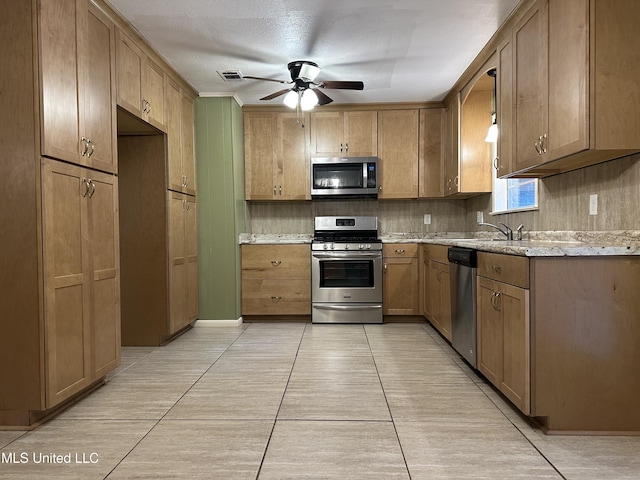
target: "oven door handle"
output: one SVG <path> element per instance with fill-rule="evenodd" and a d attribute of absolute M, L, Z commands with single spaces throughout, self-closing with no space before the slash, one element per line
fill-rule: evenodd
<path fill-rule="evenodd" d="M 366 252 L 352 251 L 348 252 L 334 252 L 328 253 L 320 252 L 313 252 L 312 255 L 313 257 L 323 259 L 348 259 L 371 258 L 382 258 L 382 252 L 372 252 L 370 253 Z"/>
<path fill-rule="evenodd" d="M 320 310 L 339 310 L 343 311 L 350 310 L 376 310 L 382 308 L 382 304 L 377 304 L 373 305 L 313 305 L 313 308 Z"/>

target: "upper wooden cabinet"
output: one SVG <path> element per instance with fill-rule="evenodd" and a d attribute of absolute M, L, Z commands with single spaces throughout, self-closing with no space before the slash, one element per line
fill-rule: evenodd
<path fill-rule="evenodd" d="M 195 195 L 196 191 L 195 174 L 194 125 L 194 100 L 176 83 L 170 78 L 167 83 L 166 98 L 167 144 L 168 179 L 167 184 L 169 189 L 180 192 Z"/>
<path fill-rule="evenodd" d="M 295 112 L 244 112 L 245 181 L 245 200 L 305 200 L 310 198 L 309 156 L 308 152 L 309 138 L 308 128 L 302 128 Z"/>
<path fill-rule="evenodd" d="M 427 109 L 420 109 L 419 160 L 418 168 L 419 178 L 419 198 L 435 198 L 444 196 L 444 183 L 443 179 L 444 165 L 443 139 L 445 115 L 445 110 L 442 108 L 431 108 Z"/>
<path fill-rule="evenodd" d="M 318 157 L 343 157 L 376 156 L 378 152 L 377 142 L 378 122 L 377 111 L 332 111 L 330 112 L 315 112 L 311 114 L 311 156 Z"/>
<path fill-rule="evenodd" d="M 444 192 L 445 196 L 453 195 L 459 192 L 459 154 L 460 146 L 459 142 L 460 124 L 460 95 L 458 92 L 449 104 L 445 106 L 443 139 L 444 145 L 444 175 L 443 179 L 444 183 Z"/>
<path fill-rule="evenodd" d="M 640 97 L 640 84 L 637 80 L 637 73 L 640 69 L 640 39 L 634 19 L 640 18 L 640 3 L 633 0 L 622 0 L 617 2 L 578 0 L 559 2 L 538 0 L 515 26 L 510 36 L 499 46 L 498 99 L 501 119 L 499 153 L 499 174 L 509 176 L 547 176 L 623 156 L 640 150 L 640 110 L 632 99 Z"/>
<path fill-rule="evenodd" d="M 117 101 L 118 105 L 161 130 L 165 131 L 165 72 L 145 54 L 143 50 L 130 38 L 118 29 L 117 34 Z"/>
<path fill-rule="evenodd" d="M 41 151 L 42 155 L 67 161 L 113 173 L 117 172 L 116 139 L 116 116 L 114 96 L 114 25 L 106 16 L 86 0 L 54 1 L 40 2 L 39 28 L 43 35 L 39 36 L 41 94 L 42 104 L 42 136 Z M 70 73 L 63 76 L 61 72 Z"/>
<path fill-rule="evenodd" d="M 380 171 L 379 198 L 383 199 L 406 198 L 418 198 L 418 159 L 419 137 L 419 113 L 417 109 L 408 109 L 406 110 L 382 110 L 378 112 L 378 155 L 380 159 L 379 169 Z"/>

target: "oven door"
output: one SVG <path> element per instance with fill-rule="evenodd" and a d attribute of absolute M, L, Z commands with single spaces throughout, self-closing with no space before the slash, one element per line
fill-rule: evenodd
<path fill-rule="evenodd" d="M 382 303 L 382 255 L 381 251 L 371 252 L 361 252 L 339 251 L 332 252 L 314 251 L 312 255 L 312 302 L 346 303 Z"/>

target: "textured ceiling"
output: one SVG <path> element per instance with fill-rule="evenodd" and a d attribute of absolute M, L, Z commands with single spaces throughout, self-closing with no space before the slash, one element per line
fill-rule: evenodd
<path fill-rule="evenodd" d="M 240 82 L 224 82 L 217 72 L 239 69 L 243 74 L 290 81 L 286 63 L 295 60 L 311 60 L 323 68 L 316 80 L 359 80 L 364 82 L 364 91 L 324 90 L 337 103 L 416 102 L 441 100 L 502 23 L 518 4 L 518 0 L 161 0 L 111 0 L 109 1 L 200 94 L 235 94 L 242 104 L 267 104 L 258 99 L 286 87 L 277 83 L 245 79 Z M 282 102 L 280 97 L 269 102 L 276 104 Z"/>

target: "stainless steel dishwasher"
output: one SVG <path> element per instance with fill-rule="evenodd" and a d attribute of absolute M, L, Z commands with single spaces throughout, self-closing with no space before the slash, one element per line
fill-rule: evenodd
<path fill-rule="evenodd" d="M 450 247 L 448 251 L 448 259 L 450 263 L 450 274 L 451 296 L 452 346 L 459 353 L 475 368 L 477 363 L 476 350 L 477 345 L 476 300 L 477 282 L 476 278 L 477 264 L 477 254 L 475 250 L 461 247 Z"/>

